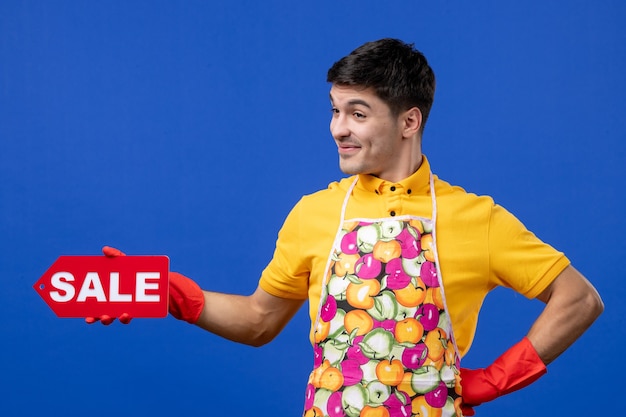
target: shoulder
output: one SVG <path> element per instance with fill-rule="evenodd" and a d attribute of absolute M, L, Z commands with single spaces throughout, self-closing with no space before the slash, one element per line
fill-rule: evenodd
<path fill-rule="evenodd" d="M 326 207 L 331 207 L 342 203 L 351 185 L 354 181 L 354 177 L 348 177 L 330 183 L 327 188 L 317 191 L 313 193 L 304 195 L 297 204 L 296 207 L 302 210 L 322 210 Z"/>
<path fill-rule="evenodd" d="M 309 194 L 303 195 L 291 210 L 284 222 L 283 229 L 305 231 L 310 232 L 311 227 L 319 228 L 321 225 L 325 225 L 330 219 L 334 220 L 339 218 L 342 205 L 346 195 L 355 177 L 340 179 L 342 180 L 331 182 L 326 189 L 320 190 Z"/>
<path fill-rule="evenodd" d="M 435 188 L 437 199 L 443 204 L 437 205 L 444 210 L 448 209 L 458 214 L 462 213 L 467 214 L 477 211 L 483 214 L 489 214 L 497 205 L 492 197 L 488 195 L 481 195 L 466 191 L 463 187 L 457 185 L 453 185 L 446 181 L 434 176 L 435 184 Z"/>

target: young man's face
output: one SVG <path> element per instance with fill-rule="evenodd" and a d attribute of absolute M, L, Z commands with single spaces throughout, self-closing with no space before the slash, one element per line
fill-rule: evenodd
<path fill-rule="evenodd" d="M 406 147 L 407 141 L 403 139 L 403 124 L 400 118 L 393 115 L 388 105 L 377 96 L 372 88 L 364 89 L 362 87 L 333 85 L 330 91 L 330 97 L 333 114 L 330 125 L 330 131 L 338 147 L 340 163 L 340 169 L 347 174 L 371 174 L 388 181 L 397 182 L 407 176 L 406 166 L 410 161 L 410 150 Z"/>

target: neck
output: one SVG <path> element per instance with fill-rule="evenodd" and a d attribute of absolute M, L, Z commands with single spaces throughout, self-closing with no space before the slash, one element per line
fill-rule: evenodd
<path fill-rule="evenodd" d="M 420 150 L 414 157 L 412 161 L 412 167 L 413 167 L 409 175 L 409 176 L 416 172 L 421 166 L 423 161 L 423 155 Z"/>
<path fill-rule="evenodd" d="M 397 169 L 392 175 L 387 178 L 379 177 L 382 179 L 391 182 L 398 182 L 412 175 L 421 167 L 423 160 L 423 155 L 421 151 L 421 144 L 419 140 L 410 142 L 410 147 L 405 148 L 401 154 L 407 156 L 398 161 Z"/>
<path fill-rule="evenodd" d="M 404 139 L 404 147 L 402 154 L 406 156 L 398 173 L 401 178 L 396 178 L 393 182 L 397 182 L 414 174 L 420 167 L 423 160 L 423 156 L 421 148 L 421 137 L 418 133 L 414 135 Z"/>

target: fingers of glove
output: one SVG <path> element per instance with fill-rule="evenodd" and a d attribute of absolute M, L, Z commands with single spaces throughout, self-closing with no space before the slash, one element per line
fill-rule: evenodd
<path fill-rule="evenodd" d="M 104 315 L 100 317 L 86 317 L 84 321 L 88 324 L 92 324 L 100 321 L 104 325 L 110 325 L 116 318 Z M 127 313 L 123 313 L 118 319 L 122 324 L 129 324 L 133 318 Z"/>
<path fill-rule="evenodd" d="M 107 315 L 102 315 L 104 316 L 96 317 L 89 317 L 85 318 L 85 320 L 87 324 L 91 324 L 95 323 L 99 321 L 100 322 L 104 325 L 109 325 L 116 319 L 113 317 L 111 317 Z"/>
<path fill-rule="evenodd" d="M 117 319 L 123 324 L 128 324 L 131 322 L 132 318 L 129 314 L 125 313 L 124 313 Z"/>
<path fill-rule="evenodd" d="M 102 249 L 103 254 L 108 257 L 125 256 L 125 253 L 124 253 L 118 249 L 108 246 L 104 246 Z"/>

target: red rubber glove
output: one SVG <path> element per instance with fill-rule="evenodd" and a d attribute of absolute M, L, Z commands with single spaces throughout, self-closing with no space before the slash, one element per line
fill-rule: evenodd
<path fill-rule="evenodd" d="M 461 379 L 463 403 L 465 407 L 469 407 L 466 415 L 474 415 L 471 407 L 476 406 L 525 387 L 531 384 L 548 371 L 546 367 L 528 338 L 524 338 L 508 350 L 493 363 L 486 368 L 472 370 L 464 368 L 461 369 Z"/>
<path fill-rule="evenodd" d="M 465 417 L 470 417 L 475 415 L 475 412 L 472 406 L 467 405 L 462 403 L 460 407 L 462 412 L 462 416 Z"/>
<path fill-rule="evenodd" d="M 186 321 L 191 324 L 195 324 L 198 320 L 201 313 L 204 307 L 204 296 L 203 292 L 196 282 L 176 272 L 169 272 L 169 313 L 177 319 Z"/>
<path fill-rule="evenodd" d="M 169 272 L 169 303 L 168 307 L 170 314 L 176 318 L 187 322 L 193 324 L 197 322 L 204 306 L 204 295 L 200 287 L 192 280 L 176 272 Z M 106 326 L 110 324 L 116 319 L 105 315 L 100 317 L 90 317 L 86 318 L 86 322 L 90 324 L 99 321 Z M 126 255 L 119 250 L 105 245 L 102 250 L 104 255 L 109 257 L 122 256 Z M 127 314 L 123 314 L 118 318 L 123 324 L 128 324 L 133 319 Z"/>

